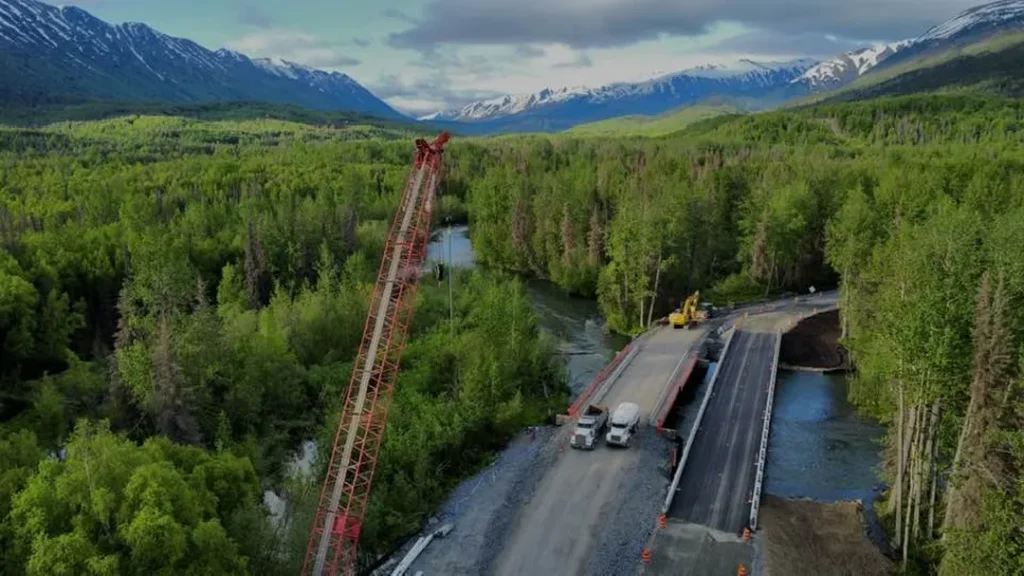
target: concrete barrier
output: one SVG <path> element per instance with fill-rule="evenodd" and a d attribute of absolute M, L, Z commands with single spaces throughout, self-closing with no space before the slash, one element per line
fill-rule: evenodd
<path fill-rule="evenodd" d="M 710 382 L 689 435 L 685 447 L 662 508 L 662 513 L 667 514 L 669 510 L 680 480 L 693 443 L 701 423 L 705 411 L 714 390 L 718 377 L 721 372 L 721 367 L 724 362 L 735 333 L 735 328 L 730 334 L 721 354 L 718 367 Z"/>

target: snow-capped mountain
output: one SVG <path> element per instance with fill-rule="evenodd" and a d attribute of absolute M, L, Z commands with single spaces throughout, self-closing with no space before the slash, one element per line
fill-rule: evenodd
<path fill-rule="evenodd" d="M 468 121 L 499 117 L 524 112 L 539 107 L 567 100 L 590 93 L 593 90 L 583 87 L 565 87 L 557 90 L 545 89 L 532 94 L 516 95 L 508 95 L 472 103 L 458 110 L 444 111 L 421 117 L 420 120 L 451 120 Z"/>
<path fill-rule="evenodd" d="M 894 55 L 914 44 L 914 40 L 905 40 L 894 43 L 882 44 L 852 51 L 820 63 L 807 70 L 792 82 L 806 85 L 813 92 L 833 90 L 840 87 L 863 75 Z"/>
<path fill-rule="evenodd" d="M 531 94 L 504 96 L 473 103 L 460 109 L 435 113 L 419 119 L 433 121 L 492 122 L 511 117 L 526 118 L 524 129 L 567 127 L 580 123 L 629 114 L 656 114 L 714 96 L 745 98 L 757 98 L 786 87 L 817 62 L 811 58 L 783 62 L 758 62 L 746 60 L 725 64 L 710 64 L 636 83 L 615 83 L 595 88 L 578 87 L 542 90 Z"/>
<path fill-rule="evenodd" d="M 325 110 L 349 110 L 396 118 L 400 115 L 345 74 L 317 70 L 289 62 L 251 59 L 242 54 L 224 49 L 211 51 L 189 40 L 167 36 L 141 23 L 109 24 L 76 7 L 57 7 L 34 0 L 0 0 L 0 73 L 4 86 L 0 86 L 0 97 L 37 101 L 60 95 L 125 100 L 150 100 L 189 102 L 246 100 L 298 105 Z"/>
<path fill-rule="evenodd" d="M 952 40 L 970 35 L 982 34 L 996 30 L 1000 31 L 1014 27 L 1019 28 L 1024 26 L 1024 0 L 1001 0 L 996 2 L 974 7 L 943 23 L 932 28 L 914 40 L 915 44 L 946 40 Z"/>
<path fill-rule="evenodd" d="M 831 91 L 846 85 L 866 73 L 917 57 L 942 51 L 956 45 L 972 42 L 991 35 L 1024 28 L 1024 0 L 1002 0 L 997 2 L 972 8 L 943 23 L 933 27 L 920 36 L 898 42 L 878 45 L 849 52 L 821 63 L 808 70 L 793 83 L 806 85 L 813 92 Z"/>

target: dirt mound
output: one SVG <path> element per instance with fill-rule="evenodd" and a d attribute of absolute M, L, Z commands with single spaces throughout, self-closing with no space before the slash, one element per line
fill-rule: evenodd
<path fill-rule="evenodd" d="M 764 540 L 763 554 L 766 576 L 790 576 L 828 574 L 834 576 L 846 575 L 855 576 L 889 575 L 894 573 L 894 566 L 867 537 L 860 502 L 821 503 L 808 500 L 788 500 L 765 494 L 760 510 L 759 531 Z"/>
<path fill-rule="evenodd" d="M 838 309 L 811 316 L 801 321 L 791 330 L 783 335 L 780 351 L 780 360 L 782 364 L 794 367 L 827 370 L 841 370 L 848 369 L 847 352 L 838 341 L 841 334 Z"/>

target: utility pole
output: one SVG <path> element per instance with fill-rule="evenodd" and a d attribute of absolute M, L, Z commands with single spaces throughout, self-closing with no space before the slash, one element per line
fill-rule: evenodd
<path fill-rule="evenodd" d="M 454 337 L 454 323 L 453 300 L 453 288 L 452 279 L 453 273 L 452 250 L 451 219 L 449 215 L 446 219 L 447 225 L 448 247 L 448 273 L 449 303 L 450 329 L 452 337 Z"/>

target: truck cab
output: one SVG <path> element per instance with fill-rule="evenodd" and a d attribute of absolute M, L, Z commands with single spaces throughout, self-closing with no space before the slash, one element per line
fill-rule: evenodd
<path fill-rule="evenodd" d="M 577 422 L 576 427 L 570 440 L 570 445 L 575 448 L 582 449 L 595 449 L 600 434 L 607 422 L 608 414 L 607 407 L 590 405 L 586 409 L 581 415 Z"/>
<path fill-rule="evenodd" d="M 628 447 L 631 437 L 638 429 L 640 410 L 637 404 L 629 402 L 624 402 L 619 404 L 612 415 L 611 420 L 610 428 L 606 436 L 606 442 L 610 445 Z"/>

